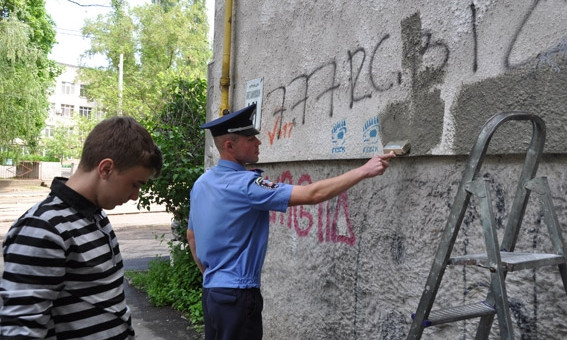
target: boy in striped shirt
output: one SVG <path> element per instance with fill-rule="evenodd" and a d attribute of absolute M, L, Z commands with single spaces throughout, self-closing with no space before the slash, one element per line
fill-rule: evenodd
<path fill-rule="evenodd" d="M 133 339 L 134 335 L 129 308 L 126 304 L 123 289 L 124 270 L 118 243 L 111 225 L 103 209 L 111 209 L 128 201 L 137 199 L 140 187 L 151 177 L 159 176 L 162 166 L 161 152 L 145 129 L 131 117 L 113 117 L 100 122 L 91 132 L 85 142 L 78 170 L 68 179 L 54 178 L 49 196 L 31 208 L 12 225 L 3 243 L 4 270 L 0 284 L 0 339 L 7 339 L 117 339 Z"/>

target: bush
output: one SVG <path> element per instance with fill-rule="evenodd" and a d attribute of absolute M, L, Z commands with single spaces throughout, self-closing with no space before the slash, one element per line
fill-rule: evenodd
<path fill-rule="evenodd" d="M 162 259 L 157 259 L 150 261 L 148 272 L 127 272 L 126 274 L 133 286 L 146 292 L 151 303 L 156 306 L 170 306 L 186 315 L 196 330 L 201 331 L 204 323 L 201 302 L 202 288 L 202 276 L 194 262 L 188 246 L 182 242 L 172 240 L 168 242 L 171 255 L 171 261 L 167 261 Z M 161 235 L 162 241 L 165 235 Z"/>
<path fill-rule="evenodd" d="M 156 260 L 150 264 L 148 272 L 142 273 L 130 273 L 134 285 L 146 291 L 152 303 L 157 306 L 169 305 L 187 314 L 193 325 L 203 325 L 203 315 L 201 303 L 202 285 L 202 276 L 194 262 L 186 240 L 187 221 L 190 207 L 189 194 L 193 184 L 203 172 L 205 133 L 199 126 L 205 122 L 206 108 L 206 82 L 200 79 L 192 81 L 177 79 L 171 83 L 164 96 L 165 105 L 163 111 L 143 122 L 162 152 L 164 162 L 162 172 L 158 178 L 149 180 L 140 193 L 139 206 L 149 209 L 151 203 L 163 204 L 167 211 L 173 214 L 174 224 L 180 230 L 174 231 L 174 236 L 181 236 L 180 240 L 169 241 L 172 263 Z"/>
<path fill-rule="evenodd" d="M 162 149 L 164 163 L 161 175 L 155 179 L 150 179 L 147 185 L 142 188 L 139 205 L 148 208 L 151 202 L 165 205 L 167 211 L 173 214 L 174 219 L 182 230 L 186 230 L 190 206 L 189 193 L 194 183 L 203 172 L 204 156 L 205 133 L 199 126 L 205 122 L 206 108 L 206 82 L 202 80 L 189 81 L 180 80 L 172 84 L 164 111 L 155 118 L 144 122 L 157 144 Z M 186 237 L 183 232 L 181 236 Z"/>

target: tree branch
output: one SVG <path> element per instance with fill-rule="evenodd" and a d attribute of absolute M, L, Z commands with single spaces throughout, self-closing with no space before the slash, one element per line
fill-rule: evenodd
<path fill-rule="evenodd" d="M 112 6 L 105 5 L 99 4 L 82 4 L 76 1 L 70 0 L 66 0 L 69 2 L 77 5 L 83 7 L 99 7 L 108 8 L 112 8 Z"/>

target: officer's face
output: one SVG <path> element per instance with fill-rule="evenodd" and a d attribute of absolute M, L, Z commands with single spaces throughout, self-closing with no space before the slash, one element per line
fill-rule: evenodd
<path fill-rule="evenodd" d="M 259 159 L 259 146 L 262 142 L 255 136 L 239 136 L 238 140 L 235 146 L 236 153 L 236 157 L 240 163 L 244 164 L 248 164 L 257 163 Z"/>

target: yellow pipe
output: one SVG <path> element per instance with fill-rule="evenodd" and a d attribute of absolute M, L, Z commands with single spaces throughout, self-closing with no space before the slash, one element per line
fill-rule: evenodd
<path fill-rule="evenodd" d="M 230 77 L 230 68 L 231 46 L 231 38 L 232 10 L 233 0 L 226 0 L 225 5 L 224 28 L 222 66 L 222 72 L 220 82 L 221 94 L 220 117 L 230 112 L 229 99 Z"/>

